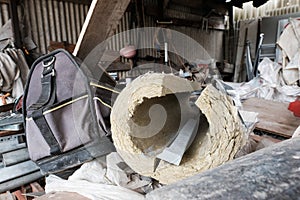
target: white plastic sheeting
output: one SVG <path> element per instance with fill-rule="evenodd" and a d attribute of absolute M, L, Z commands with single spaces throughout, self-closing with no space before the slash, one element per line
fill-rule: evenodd
<path fill-rule="evenodd" d="M 135 200 L 144 199 L 144 195 L 141 193 L 146 193 L 151 191 L 158 186 L 154 186 L 151 178 L 141 176 L 135 173 L 130 169 L 116 152 L 114 152 L 101 159 L 97 159 L 82 165 L 81 168 L 74 172 L 72 176 L 65 180 L 53 175 L 48 176 L 46 179 L 46 184 L 45 189 L 46 193 L 66 191 L 67 192 L 76 192 L 88 198 L 96 200 L 102 199 L 109 200 Z"/>
<path fill-rule="evenodd" d="M 264 58 L 264 60 L 259 64 L 258 69 L 260 73 L 259 76 L 246 83 L 233 83 L 223 82 L 227 87 L 226 92 L 234 98 L 238 105 L 240 100 L 244 100 L 252 97 L 256 97 L 265 99 L 283 102 L 290 102 L 295 100 L 300 94 L 300 88 L 296 85 L 287 85 L 283 79 L 282 72 L 282 68 L 279 64 L 272 61 L 268 58 Z"/>

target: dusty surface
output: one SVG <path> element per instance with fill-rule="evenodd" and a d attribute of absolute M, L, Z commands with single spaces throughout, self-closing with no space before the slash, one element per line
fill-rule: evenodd
<path fill-rule="evenodd" d="M 152 177 L 166 184 L 172 183 L 205 170 L 215 167 L 233 158 L 236 153 L 245 142 L 244 132 L 244 128 L 238 116 L 237 110 L 233 105 L 231 99 L 210 86 L 205 89 L 196 103 L 198 107 L 189 105 L 188 98 L 193 87 L 189 81 L 171 75 L 161 74 L 147 74 L 135 80 L 123 90 L 117 99 L 112 110 L 111 118 L 112 128 L 112 135 L 114 143 L 119 154 L 130 167 L 137 172 L 143 175 Z M 197 136 L 191 146 L 184 155 L 180 166 L 175 166 L 165 162 L 161 161 L 156 171 L 153 173 L 155 156 L 163 150 L 170 143 L 187 119 L 197 116 L 200 107 L 202 113 Z"/>

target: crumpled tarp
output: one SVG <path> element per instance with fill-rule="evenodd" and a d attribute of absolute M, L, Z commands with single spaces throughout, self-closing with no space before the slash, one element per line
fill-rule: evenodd
<path fill-rule="evenodd" d="M 21 50 L 13 49 L 7 49 L 3 51 L 5 52 L 0 52 L 0 91 L 5 92 L 11 92 L 12 96 L 12 97 L 17 98 L 21 96 L 23 94 L 29 69 L 24 57 L 24 56 Z"/>
<path fill-rule="evenodd" d="M 282 60 L 283 70 L 282 68 L 283 77 L 285 81 L 288 85 L 295 84 L 300 78 L 300 54 L 299 50 L 300 42 L 300 20 L 298 19 L 290 19 L 288 24 L 283 31 L 283 32 L 277 42 L 278 46 L 281 48 L 283 56 Z"/>
<path fill-rule="evenodd" d="M 96 200 L 102 199 L 109 200 L 137 200 L 145 198 L 143 194 L 152 191 L 156 187 L 153 183 L 151 178 L 141 176 L 130 169 L 116 152 L 113 152 L 102 159 L 96 159 L 90 162 L 85 163 L 66 180 L 60 178 L 54 175 L 51 175 L 46 178 L 46 184 L 45 189 L 46 193 L 63 191 L 70 192 L 76 192 L 88 198 Z"/>
<path fill-rule="evenodd" d="M 262 98 L 268 100 L 272 100 L 282 102 L 291 102 L 295 100 L 300 94 L 300 88 L 296 85 L 287 85 L 283 79 L 281 68 L 282 70 L 282 66 L 277 63 L 272 61 L 268 58 L 264 58 L 258 67 L 260 74 L 258 77 L 256 77 L 250 81 L 245 83 L 233 83 L 225 82 L 218 80 L 217 88 L 223 87 L 229 95 L 233 97 L 238 107 L 238 102 L 252 97 Z"/>

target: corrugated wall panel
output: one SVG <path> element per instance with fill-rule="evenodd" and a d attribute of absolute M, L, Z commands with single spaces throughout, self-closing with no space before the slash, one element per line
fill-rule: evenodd
<path fill-rule="evenodd" d="M 189 36 L 201 45 L 206 50 L 210 57 L 218 61 L 223 61 L 223 37 L 224 33 L 223 31 L 213 30 L 206 31 L 199 28 L 187 27 L 173 26 L 169 26 L 170 29 L 180 32 Z M 123 34 L 113 38 L 107 47 L 111 50 L 118 51 L 127 44 L 131 44 L 142 47 L 149 46 L 149 41 L 154 47 L 154 42 L 153 38 L 155 33 L 150 31 L 150 32 L 146 34 L 144 38 L 139 39 L 139 33 L 135 32 L 130 36 Z M 130 29 L 130 13 L 125 13 L 116 31 L 117 34 Z M 185 44 L 181 44 L 185 48 L 184 52 L 188 52 L 190 53 L 189 57 L 193 58 L 206 59 L 208 58 L 206 52 L 198 52 Z M 157 57 L 156 49 L 152 48 L 139 50 L 139 56 L 144 57 L 148 55 L 152 56 Z M 153 17 L 145 16 L 145 27 L 158 27 Z M 174 56 L 169 57 L 176 63 L 180 63 L 177 56 L 173 55 Z M 134 41 L 140 44 L 134 44 L 129 41 Z M 132 28 L 136 27 L 133 23 Z M 181 41 L 174 39 L 178 42 Z"/>
<path fill-rule="evenodd" d="M 85 19 L 89 6 L 84 4 L 76 4 L 71 2 L 67 2 L 54 0 L 24 0 L 24 8 L 26 19 L 28 19 L 31 39 L 36 43 L 37 47 L 36 51 L 43 54 L 48 52 L 47 49 L 51 41 L 63 42 L 64 41 L 75 44 L 79 35 L 80 31 Z"/>
<path fill-rule="evenodd" d="M 75 44 L 79 35 L 80 31 L 85 19 L 89 6 L 82 4 L 77 4 L 70 2 L 66 2 L 59 0 L 23 0 L 24 12 L 26 23 L 29 23 L 29 35 L 36 44 L 38 53 L 48 53 L 47 49 L 51 41 L 56 41 L 60 42 L 65 41 Z M 222 59 L 222 43 L 223 32 L 211 30 L 208 32 L 197 28 L 172 26 L 170 28 L 190 36 L 203 46 L 214 59 L 221 61 Z M 129 44 L 145 46 L 153 42 L 153 37 L 155 33 L 150 32 L 143 38 L 139 40 L 139 32 L 135 32 L 132 34 L 126 33 L 112 39 L 108 46 L 110 50 L 118 51 L 126 45 Z M 117 34 L 135 27 L 136 29 L 135 20 L 131 20 L 132 16 L 131 12 L 126 12 L 120 22 L 115 33 Z M 3 25 L 9 18 L 8 5 L 4 4 L 1 4 L 1 19 L 0 21 Z M 156 57 L 157 54 L 154 48 L 139 50 L 139 56 L 144 57 L 148 55 Z M 145 16 L 145 27 L 156 27 L 157 25 L 153 17 L 149 16 Z M 192 53 L 191 57 L 197 57 L 201 59 L 201 52 L 193 51 L 183 44 L 187 51 Z M 152 4 L 157 4 L 158 0 L 145 0 L 144 5 Z M 176 56 L 171 59 L 177 60 Z M 133 44 L 133 42 L 138 43 L 140 44 Z M 123 61 L 127 61 L 124 58 Z"/>
<path fill-rule="evenodd" d="M 1 26 L 6 23 L 9 19 L 10 18 L 9 13 L 9 8 L 8 4 L 0 4 L 0 16 L 1 14 L 0 19 L 0 24 Z"/>

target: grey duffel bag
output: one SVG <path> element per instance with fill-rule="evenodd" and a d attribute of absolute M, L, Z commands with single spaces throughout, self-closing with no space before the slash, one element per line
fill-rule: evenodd
<path fill-rule="evenodd" d="M 109 120 L 111 100 L 114 92 L 113 88 L 114 81 L 104 83 L 99 82 L 101 76 L 107 76 L 106 73 L 97 68 L 91 69 L 80 62 L 65 50 L 56 50 L 38 59 L 33 64 L 27 82 L 24 94 L 23 103 L 23 112 L 27 145 L 29 150 L 30 158 L 38 164 L 44 174 L 59 172 L 76 166 L 93 159 L 108 154 L 115 149 L 109 138 L 110 132 L 110 124 Z"/>

